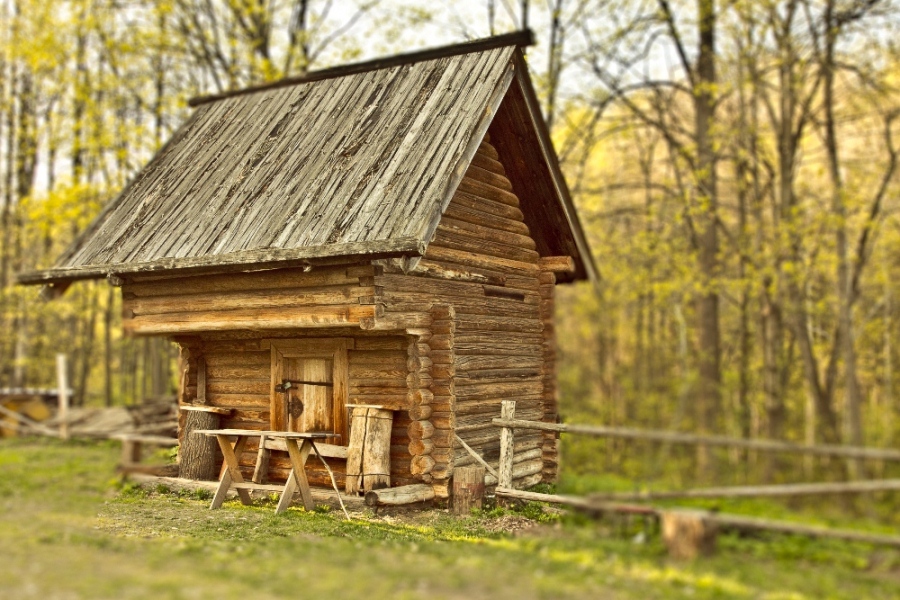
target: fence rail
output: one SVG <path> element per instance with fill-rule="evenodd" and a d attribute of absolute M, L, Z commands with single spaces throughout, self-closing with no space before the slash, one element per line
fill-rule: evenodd
<path fill-rule="evenodd" d="M 512 489 L 512 468 L 514 456 L 514 429 L 522 429 L 579 434 L 608 438 L 621 438 L 694 445 L 720 446 L 770 452 L 783 452 L 854 459 L 900 461 L 900 451 L 891 449 L 830 445 L 804 445 L 776 440 L 758 439 L 751 440 L 719 436 L 707 436 L 659 430 L 547 423 L 515 419 L 515 401 L 501 401 L 501 418 L 492 419 L 492 425 L 502 428 L 498 484 L 495 492 L 498 497 L 563 504 L 576 508 L 606 512 L 620 512 L 657 516 L 663 523 L 663 536 L 672 556 L 695 556 L 715 534 L 718 528 L 747 531 L 760 530 L 872 543 L 900 548 L 900 537 L 750 518 L 737 515 L 723 515 L 699 511 L 624 504 L 620 501 L 643 501 L 659 499 L 719 498 L 789 496 L 834 493 L 861 493 L 883 491 L 900 491 L 900 479 L 882 480 L 723 487 L 677 491 L 593 494 L 586 498 L 528 492 Z"/>
<path fill-rule="evenodd" d="M 632 439 L 693 445 L 718 446 L 769 452 L 780 452 L 859 459 L 890 461 L 900 461 L 900 450 L 880 448 L 833 445 L 808 445 L 769 439 L 746 439 L 709 435 L 699 435 L 668 431 L 630 428 L 547 423 L 512 419 L 494 418 L 492 424 L 499 427 L 583 434 L 598 437 Z"/>

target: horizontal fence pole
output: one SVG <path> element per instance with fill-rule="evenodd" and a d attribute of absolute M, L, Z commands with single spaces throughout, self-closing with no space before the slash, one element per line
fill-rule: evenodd
<path fill-rule="evenodd" d="M 646 430 L 629 428 L 548 423 L 520 420 L 507 420 L 496 418 L 491 421 L 494 426 L 589 435 L 599 437 L 636 439 L 651 441 L 697 445 L 733 447 L 759 451 L 780 452 L 863 459 L 894 461 L 900 461 L 900 451 L 891 449 L 830 445 L 806 445 L 774 440 L 758 439 L 750 440 L 719 436 L 706 436 L 659 430 Z"/>
<path fill-rule="evenodd" d="M 583 497 L 532 492 L 498 486 L 495 490 L 495 495 L 500 497 L 527 501 L 544 502 L 588 510 L 637 514 L 656 515 L 658 511 L 654 508 L 641 505 L 630 505 L 618 503 L 596 501 Z"/>
<path fill-rule="evenodd" d="M 836 482 L 747 486 L 735 486 L 675 491 L 658 491 L 615 493 L 595 493 L 588 496 L 589 500 L 602 501 L 628 501 L 674 499 L 766 497 L 812 495 L 842 493 L 860 493 L 890 491 L 900 491 L 900 479 L 889 479 L 846 482 Z"/>
<path fill-rule="evenodd" d="M 726 514 L 711 514 L 710 519 L 724 529 L 740 531 L 760 531 L 773 532 L 819 538 L 837 539 L 900 548 L 900 537 L 881 534 L 868 533 L 857 531 L 805 525 Z"/>
<path fill-rule="evenodd" d="M 836 529 L 763 519 L 746 517 L 738 515 L 715 513 L 706 513 L 707 518 L 726 530 L 749 531 L 766 531 L 820 538 L 838 539 L 900 548 L 900 537 L 849 530 Z M 498 487 L 495 492 L 497 496 L 522 500 L 560 504 L 582 509 L 633 514 L 660 515 L 670 509 L 595 501 L 578 497 L 526 492 Z"/>

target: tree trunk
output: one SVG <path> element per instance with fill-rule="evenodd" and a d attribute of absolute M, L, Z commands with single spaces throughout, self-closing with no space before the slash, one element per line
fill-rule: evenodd
<path fill-rule="evenodd" d="M 695 108 L 695 131 L 697 150 L 697 167 L 698 203 L 701 214 L 698 218 L 699 263 L 701 274 L 702 290 L 697 301 L 697 313 L 699 329 L 699 389 L 697 411 L 697 431 L 702 434 L 713 433 L 721 404 L 719 297 L 716 289 L 719 266 L 718 252 L 716 152 L 712 138 L 712 128 L 715 118 L 715 98 L 714 90 L 716 83 L 715 54 L 715 0 L 698 0 L 699 48 L 696 71 Z M 699 446 L 697 454 L 698 475 L 702 478 L 710 477 L 712 467 L 709 449 Z"/>

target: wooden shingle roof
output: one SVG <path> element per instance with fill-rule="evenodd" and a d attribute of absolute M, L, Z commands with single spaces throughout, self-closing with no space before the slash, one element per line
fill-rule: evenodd
<path fill-rule="evenodd" d="M 441 216 L 523 63 L 515 43 L 497 41 L 473 51 L 446 52 L 439 57 L 383 63 L 380 68 L 331 70 L 288 82 L 264 86 L 203 102 L 169 142 L 73 244 L 52 269 L 19 275 L 21 283 L 46 283 L 133 273 L 236 267 L 256 268 L 344 256 L 365 257 L 422 256 Z M 575 218 L 577 244 L 571 244 L 583 278 L 585 271 L 580 255 L 587 249 Z"/>

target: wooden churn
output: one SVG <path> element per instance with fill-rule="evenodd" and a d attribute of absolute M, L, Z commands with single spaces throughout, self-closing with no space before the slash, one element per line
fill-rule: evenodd
<path fill-rule="evenodd" d="M 350 438 L 348 448 L 345 490 L 347 494 L 363 494 L 369 491 L 390 487 L 390 442 L 393 419 L 393 412 L 376 406 L 356 405 L 346 405 L 351 409 L 350 420 Z"/>

